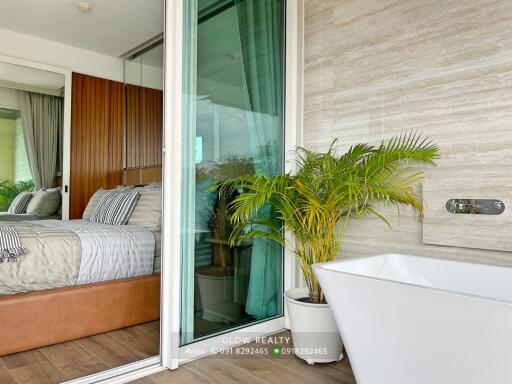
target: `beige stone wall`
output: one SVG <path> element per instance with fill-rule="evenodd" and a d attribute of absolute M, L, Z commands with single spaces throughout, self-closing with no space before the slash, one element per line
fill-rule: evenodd
<path fill-rule="evenodd" d="M 512 58 L 512 1 L 503 1 L 362 0 L 346 1 L 334 0 L 306 0 L 305 21 L 305 67 L 304 142 L 306 147 L 318 150 L 326 149 L 333 138 L 340 138 L 342 149 L 359 142 L 375 143 L 406 130 L 421 130 L 441 146 L 442 156 L 437 168 L 428 170 L 430 193 L 436 193 L 435 183 L 439 183 L 439 189 L 449 194 L 451 188 L 478 196 L 480 186 L 496 183 L 508 208 L 507 214 L 512 213 Z M 423 223 L 406 208 L 398 218 L 394 209 L 383 209 L 394 220 L 392 229 L 373 219 L 367 218 L 352 222 L 344 243 L 342 253 L 349 256 L 394 252 L 452 258 L 459 258 L 512 265 L 512 252 L 422 244 Z M 480 227 L 496 223 L 488 218 L 469 221 L 456 219 L 454 223 L 465 238 L 469 247 L 480 247 Z M 512 224 L 500 223 L 505 236 L 512 236 Z M 432 211 L 441 212 L 438 206 Z"/>

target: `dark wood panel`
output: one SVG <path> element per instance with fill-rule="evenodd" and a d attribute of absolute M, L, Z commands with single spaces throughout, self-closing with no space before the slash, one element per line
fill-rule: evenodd
<path fill-rule="evenodd" d="M 142 166 L 141 150 L 142 130 L 142 87 L 128 84 L 126 87 L 126 168 L 137 168 Z"/>
<path fill-rule="evenodd" d="M 111 88 L 110 109 L 111 113 L 110 120 L 110 139 L 109 176 L 109 186 L 116 186 L 122 184 L 123 176 L 123 169 L 124 165 L 123 161 L 124 155 L 124 150 L 125 116 L 126 112 L 125 103 L 125 87 L 123 83 L 115 82 L 110 83 Z"/>
<path fill-rule="evenodd" d="M 147 185 L 154 182 L 162 182 L 162 166 L 152 166 L 150 167 L 142 167 L 126 169 L 124 172 L 124 184 L 129 185 Z"/>
<path fill-rule="evenodd" d="M 90 197 L 97 189 L 114 187 L 122 182 L 123 152 L 124 110 L 125 106 L 124 93 L 124 84 L 77 73 L 73 73 L 72 98 L 71 147 L 70 215 L 72 219 L 80 218 Z"/>
<path fill-rule="evenodd" d="M 163 92 L 159 90 L 147 88 L 142 88 L 142 124 L 143 128 L 142 133 L 142 166 L 146 167 L 162 165 L 162 143 L 163 121 Z"/>
<path fill-rule="evenodd" d="M 126 105 L 127 109 L 126 140 L 126 166 L 128 169 L 161 166 L 162 162 L 162 142 L 163 120 L 163 92 L 159 90 L 132 85 L 126 85 Z"/>

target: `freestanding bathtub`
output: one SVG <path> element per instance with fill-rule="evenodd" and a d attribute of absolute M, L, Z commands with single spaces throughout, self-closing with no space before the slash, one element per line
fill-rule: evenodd
<path fill-rule="evenodd" d="M 333 313 L 347 351 L 358 384 L 512 384 L 512 269 L 486 265 L 394 254 L 383 255 L 318 264 L 314 268 Z"/>

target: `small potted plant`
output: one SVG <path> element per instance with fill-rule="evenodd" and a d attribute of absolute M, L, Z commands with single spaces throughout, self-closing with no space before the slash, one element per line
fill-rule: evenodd
<path fill-rule="evenodd" d="M 249 238 L 258 237 L 268 238 L 292 249 L 300 266 L 308 289 L 293 289 L 286 292 L 285 297 L 296 354 L 309 363 L 337 361 L 342 358 L 342 343 L 330 310 L 312 268 L 312 264 L 336 260 L 339 254 L 344 233 L 351 218 L 372 215 L 390 225 L 384 216 L 377 211 L 373 203 L 398 206 L 402 205 L 409 206 L 423 216 L 424 206 L 413 187 L 424 178 L 423 174 L 415 165 L 432 164 L 439 155 L 438 147 L 429 140 L 416 133 L 407 133 L 395 137 L 379 145 L 359 144 L 351 147 L 344 154 L 338 155 L 334 148 L 335 141 L 326 153 L 318 153 L 301 148 L 297 149 L 296 172 L 272 177 L 261 175 L 245 175 L 226 180 L 214 186 L 221 194 L 232 195 L 236 191 L 236 196 L 228 207 L 233 230 L 229 242 L 234 245 Z M 259 215 L 264 207 L 273 211 L 274 220 L 268 220 Z"/>
<path fill-rule="evenodd" d="M 234 196 L 222 195 L 206 191 L 208 186 L 215 184 L 214 180 L 234 178 L 243 174 L 249 175 L 254 173 L 253 159 L 236 156 L 231 156 L 222 161 L 205 165 L 197 173 L 198 197 L 196 205 L 196 223 L 205 222 L 200 226 L 208 229 L 208 233 L 203 240 L 212 245 L 212 264 L 197 269 L 195 273 L 199 298 L 199 308 L 202 312 L 202 318 L 210 321 L 219 322 L 236 317 L 242 313 L 242 306 L 234 302 L 235 297 L 242 301 L 247 293 L 243 291 L 235 293 L 235 287 L 246 287 L 248 277 L 244 270 L 235 264 L 235 254 L 240 251 L 241 247 L 236 248 L 229 245 L 228 241 L 232 228 L 227 208 L 228 203 L 233 200 Z"/>

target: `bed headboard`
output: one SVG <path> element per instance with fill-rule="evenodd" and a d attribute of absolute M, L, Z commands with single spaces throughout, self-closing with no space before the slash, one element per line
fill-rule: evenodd
<path fill-rule="evenodd" d="M 154 182 L 162 182 L 162 166 L 150 166 L 148 167 L 128 168 L 124 169 L 123 174 L 123 183 L 126 185 L 147 185 Z"/>

